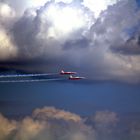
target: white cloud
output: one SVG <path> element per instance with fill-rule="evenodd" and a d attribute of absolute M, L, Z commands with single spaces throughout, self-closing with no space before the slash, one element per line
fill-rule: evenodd
<path fill-rule="evenodd" d="M 14 45 L 11 38 L 10 39 L 10 35 L 6 31 L 2 29 L 2 26 L 0 29 L 0 59 L 3 60 L 8 60 L 10 57 L 11 59 L 16 57 L 17 53 L 17 49 Z"/>
<path fill-rule="evenodd" d="M 89 8 L 90 10 L 94 12 L 96 18 L 98 18 L 101 12 L 102 12 L 108 8 L 108 6 L 115 4 L 120 0 L 97 0 L 99 1 L 91 0 L 83 0 L 83 5 Z"/>
<path fill-rule="evenodd" d="M 10 18 L 14 16 L 15 14 L 15 13 L 12 8 L 8 5 L 4 3 L 0 3 L 0 16 L 6 18 Z"/>

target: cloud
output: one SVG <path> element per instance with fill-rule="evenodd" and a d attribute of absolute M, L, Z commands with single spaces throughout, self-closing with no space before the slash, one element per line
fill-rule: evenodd
<path fill-rule="evenodd" d="M 13 138 L 13 139 L 20 140 L 24 140 L 28 139 L 31 140 L 36 138 L 47 125 L 47 124 L 42 123 L 36 120 L 31 119 L 33 118 L 28 117 L 22 120 L 22 121 L 18 123 L 18 126 L 16 131 L 17 131 L 14 137 Z"/>
<path fill-rule="evenodd" d="M 1 17 L 0 26 L 0 60 L 8 60 L 16 57 L 17 51 L 18 50 L 16 46 L 14 44 L 13 38 L 10 34 L 10 30 L 9 32 L 11 26 L 13 25 L 12 22 L 15 16 L 15 11 L 8 5 L 4 3 L 1 3 L 0 1 L 0 19 Z M 10 21 L 10 25 L 9 23 Z"/>
<path fill-rule="evenodd" d="M 54 107 L 46 107 L 42 109 L 37 109 L 34 111 L 32 116 L 23 118 L 23 120 L 19 121 L 11 121 L 7 119 L 1 115 L 0 118 L 1 125 L 0 128 L 0 138 L 3 140 L 8 140 L 6 139 L 15 140 L 38 140 L 36 139 L 45 140 L 45 139 L 54 140 L 58 139 L 65 140 L 94 140 L 95 138 L 95 134 L 93 130 L 88 125 L 84 124 L 83 119 L 79 116 L 75 114 L 61 110 L 53 108 Z"/>
<path fill-rule="evenodd" d="M 136 35 L 132 37 L 127 40 L 126 43 L 121 46 L 120 44 L 120 46 L 112 47 L 112 51 L 115 52 L 126 55 L 139 55 L 140 53 L 140 36 L 138 35 Z"/>
<path fill-rule="evenodd" d="M 105 1 L 101 0 L 96 1 L 90 0 L 83 0 L 83 5 L 87 7 L 92 11 L 94 12 L 95 17 L 97 17 L 98 19 L 98 17 L 102 11 L 106 10 L 108 7 L 109 6 L 117 3 L 119 0 L 103 0 Z"/>
<path fill-rule="evenodd" d="M 52 107 L 45 107 L 43 108 L 39 108 L 35 109 L 31 115 L 18 120 L 12 120 L 7 118 L 2 115 L 0 115 L 0 139 L 3 140 L 47 140 L 45 139 L 53 140 L 57 140 L 55 139 L 62 140 L 114 140 L 133 139 L 138 140 L 140 137 L 140 127 L 139 114 L 129 114 L 125 115 L 119 114 L 115 112 L 109 111 L 99 111 L 95 112 L 92 116 L 88 116 L 84 118 L 74 113 Z"/>
<path fill-rule="evenodd" d="M 1 27 L 0 28 L 0 52 L 1 56 L 0 54 L 0 60 L 9 60 L 9 57 L 11 59 L 16 57 L 17 53 L 17 49 L 14 45 L 12 39 L 9 35 L 8 32 Z"/>
<path fill-rule="evenodd" d="M 4 3 L 0 3 L 0 17 L 3 18 L 8 18 L 6 19 L 12 18 L 15 14 L 14 10 L 7 4 Z"/>
<path fill-rule="evenodd" d="M 6 118 L 0 114 L 0 124 L 1 122 L 0 131 L 0 138 L 1 140 L 5 140 L 10 137 L 12 133 L 16 128 L 17 126 L 16 121 L 10 121 Z"/>
<path fill-rule="evenodd" d="M 48 0 L 21 0 L 23 1 L 17 0 L 12 1 L 14 0 L 0 0 L 0 2 L 4 3 L 8 5 L 13 8 L 16 12 L 17 16 L 22 16 L 22 15 L 26 9 L 27 10 L 29 8 L 35 7 L 39 7 L 44 5 L 47 1 L 50 1 Z"/>
<path fill-rule="evenodd" d="M 91 8 L 95 3 L 89 0 L 80 1 L 71 1 L 67 0 L 61 1 L 37 1 L 38 5 L 34 3 L 34 0 L 26 1 L 26 0 L 21 3 L 17 0 L 14 2 L 9 0 L 2 2 L 0 7 L 6 6 L 5 10 L 0 10 L 0 16 L 2 16 L 0 24 L 1 26 L 0 30 L 2 33 L 2 37 L 6 39 L 8 43 L 3 43 L 1 59 L 2 61 L 7 60 L 11 60 L 12 57 L 20 63 L 20 61 L 37 61 L 35 60 L 46 62 L 45 66 L 40 67 L 40 71 L 46 71 L 48 68 L 54 71 L 62 68 L 67 69 L 73 69 L 90 79 L 95 80 L 114 80 L 125 81 L 135 83 L 140 81 L 139 77 L 140 73 L 139 57 L 139 28 L 140 12 L 135 1 L 124 0 L 104 1 L 101 6 L 101 1 L 95 6 L 99 9 Z"/>
<path fill-rule="evenodd" d="M 89 124 L 93 127 L 96 132 L 96 138 L 97 140 L 99 139 L 104 140 L 108 139 L 109 140 L 118 139 L 118 133 L 117 129 L 121 129 L 122 128 L 118 128 L 119 120 L 118 114 L 114 112 L 108 111 L 97 111 L 95 114 L 90 117 L 89 117 L 87 121 L 90 122 L 87 124 Z M 123 135 L 122 133 L 121 136 Z"/>
<path fill-rule="evenodd" d="M 109 124 L 114 125 L 118 122 L 118 118 L 116 113 L 107 111 L 100 111 L 96 112 L 96 113 L 94 117 L 94 121 L 98 124 L 106 124 L 109 125 L 107 124 L 111 125 Z"/>
<path fill-rule="evenodd" d="M 23 16 L 16 22 L 12 30 L 12 32 L 14 36 L 14 38 L 19 50 L 19 56 L 22 56 L 24 60 L 24 58 L 33 58 L 41 56 L 41 57 L 45 56 L 47 58 L 55 58 L 60 57 L 64 55 L 68 52 L 63 50 L 65 47 L 67 42 L 71 41 L 78 42 L 78 44 L 80 44 L 79 40 L 87 40 L 85 36 L 83 35 L 85 31 L 84 29 L 89 27 L 89 26 L 94 18 L 91 14 L 91 12 L 81 5 L 75 6 L 71 4 L 59 3 L 49 2 L 44 5 L 44 6 L 37 10 L 38 9 L 30 9 L 26 11 L 25 12 Z M 93 18 L 89 19 L 89 16 Z"/>
<path fill-rule="evenodd" d="M 70 113 L 71 112 L 67 112 L 62 110 L 56 109 L 53 107 L 45 107 L 42 109 L 36 109 L 33 113 L 33 117 L 36 118 L 44 120 L 54 119 L 59 120 L 60 118 L 60 120 L 62 119 L 66 121 L 70 121 L 79 122 L 82 120 L 78 115 Z"/>

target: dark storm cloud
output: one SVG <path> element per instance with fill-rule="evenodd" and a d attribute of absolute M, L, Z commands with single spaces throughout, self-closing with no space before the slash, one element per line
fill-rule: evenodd
<path fill-rule="evenodd" d="M 79 49 L 88 47 L 90 42 L 90 41 L 85 38 L 82 38 L 78 40 L 73 40 L 67 41 L 64 45 L 64 49 L 73 49 L 71 48 L 75 49 L 78 49 L 79 47 Z"/>
<path fill-rule="evenodd" d="M 40 45 L 35 38 L 36 35 L 38 31 L 38 28 L 36 24 L 34 24 L 34 20 L 36 20 L 34 16 L 30 12 L 26 11 L 22 17 L 16 22 L 12 30 L 14 37 L 14 39 L 18 47 L 19 51 L 19 57 L 20 55 L 23 59 L 23 60 L 31 56 L 31 53 L 33 58 L 34 56 L 35 55 L 40 56 L 39 49 L 41 49 Z"/>
<path fill-rule="evenodd" d="M 16 44 L 17 44 L 19 51 L 19 56 L 23 55 L 23 59 L 27 58 L 31 58 L 43 56 L 45 55 L 46 59 L 49 56 L 53 58 L 59 56 L 63 55 L 63 53 L 61 49 L 69 47 L 69 48 L 74 47 L 80 47 L 84 45 L 88 46 L 88 40 L 84 37 L 82 37 L 82 35 L 83 29 L 77 30 L 78 31 L 75 30 L 71 32 L 71 35 L 64 35 L 66 34 L 60 31 L 62 30 L 59 31 L 60 33 L 57 33 L 57 27 L 55 27 L 49 19 L 49 14 L 46 13 L 49 8 L 54 5 L 59 8 L 63 7 L 67 8 L 67 7 L 72 5 L 70 4 L 60 3 L 56 4 L 53 2 L 49 2 L 39 9 L 30 9 L 24 12 L 24 14 L 15 24 L 12 30 Z M 49 36 L 50 29 L 54 31 L 54 36 Z M 86 14 L 88 11 L 84 9 Z M 78 5 L 77 9 L 78 8 L 80 6 Z M 80 8 L 84 8 L 83 7 L 80 7 Z"/>
<path fill-rule="evenodd" d="M 135 36 L 137 37 L 132 37 L 126 41 L 126 43 L 121 46 L 119 46 L 111 47 L 112 51 L 117 52 L 122 54 L 131 55 L 139 55 L 140 53 L 140 36 Z"/>
<path fill-rule="evenodd" d="M 46 2 L 42 1 L 38 7 L 33 0 L 27 1 L 26 0 L 21 3 L 17 0 L 13 2 L 8 0 L 1 3 L 0 9 L 4 9 L 0 14 L 2 20 L 0 22 L 0 31 L 1 55 L 0 60 L 6 63 L 11 62 L 12 58 L 16 63 L 25 62 L 32 62 L 36 60 L 46 62 L 45 66 L 40 67 L 40 71 L 46 71 L 48 68 L 53 71 L 64 68 L 65 69 L 72 69 L 79 72 L 88 78 L 99 80 L 120 80 L 132 82 L 138 82 L 140 73 L 139 56 L 140 49 L 139 48 L 139 31 L 135 31 L 134 37 L 125 31 L 139 25 L 140 17 L 140 11 L 137 7 L 136 1 L 123 0 L 117 1 L 114 5 L 106 1 L 105 2 L 105 7 L 99 16 L 90 6 L 90 2 L 86 0 L 83 1 L 73 2 L 65 0 L 63 1 L 54 1 Z"/>

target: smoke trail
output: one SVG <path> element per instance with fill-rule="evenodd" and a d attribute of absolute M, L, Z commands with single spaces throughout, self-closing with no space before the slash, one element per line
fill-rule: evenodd
<path fill-rule="evenodd" d="M 67 79 L 62 78 L 64 79 L 60 78 L 55 78 L 57 79 L 40 79 L 26 80 L 10 80 L 0 81 L 0 83 L 25 83 L 28 82 L 26 83 L 33 82 L 41 82 L 50 81 L 54 81 L 65 80 Z"/>
<path fill-rule="evenodd" d="M 21 74 L 17 75 L 19 74 L 13 75 L 0 75 L 0 78 L 8 78 L 21 77 L 31 77 L 44 76 L 54 75 L 58 75 L 60 73 L 47 73 L 41 74 L 42 73 L 38 74 Z"/>

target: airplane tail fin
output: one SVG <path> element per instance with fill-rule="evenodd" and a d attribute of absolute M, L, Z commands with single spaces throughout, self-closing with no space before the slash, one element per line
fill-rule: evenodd
<path fill-rule="evenodd" d="M 61 70 L 61 73 L 64 73 L 64 70 Z"/>

